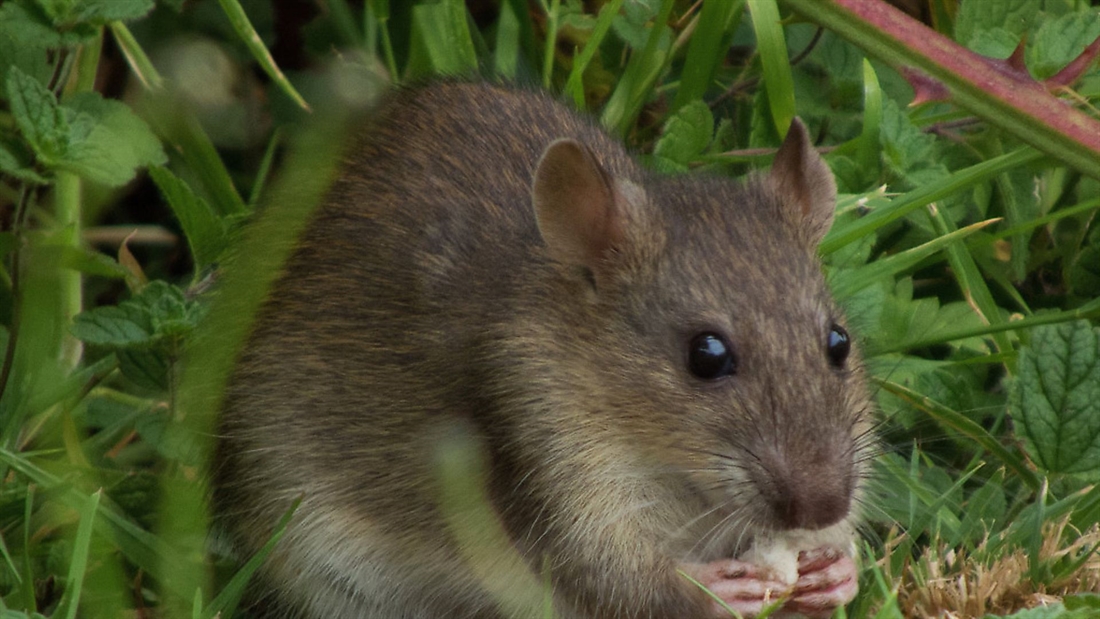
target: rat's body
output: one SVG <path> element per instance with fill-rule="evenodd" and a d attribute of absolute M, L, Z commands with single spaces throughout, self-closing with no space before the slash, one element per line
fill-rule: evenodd
<path fill-rule="evenodd" d="M 684 569 L 747 610 L 760 608 L 768 570 L 733 560 L 754 544 L 797 528 L 809 546 L 834 549 L 802 556 L 792 608 L 824 613 L 854 594 L 851 546 L 850 511 L 864 473 L 868 402 L 857 361 L 851 358 L 813 253 L 832 218 L 833 181 L 796 124 L 771 174 L 743 186 L 717 177 L 657 177 L 643 169 L 612 138 L 546 96 L 467 84 L 443 84 L 397 94 L 381 111 L 304 235 L 258 320 L 227 394 L 217 477 L 219 513 L 244 552 L 256 551 L 295 497 L 304 499 L 262 576 L 274 594 L 269 607 L 313 617 L 497 617 L 501 607 L 477 580 L 439 507 L 437 448 L 446 433 L 465 428 L 485 449 L 492 507 L 536 580 L 551 579 L 558 617 L 688 617 L 714 614 L 713 602 L 676 571 Z M 732 348 L 733 357 L 699 352 L 715 339 Z"/>

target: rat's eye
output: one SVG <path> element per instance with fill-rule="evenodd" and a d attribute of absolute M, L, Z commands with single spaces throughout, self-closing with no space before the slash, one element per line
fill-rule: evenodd
<path fill-rule="evenodd" d="M 689 349 L 688 366 L 692 374 L 701 379 L 708 380 L 715 380 L 735 373 L 737 361 L 730 344 L 720 335 L 709 332 L 696 335 L 691 341 Z"/>
<path fill-rule="evenodd" d="M 827 354 L 831 364 L 835 367 L 839 368 L 843 367 L 850 352 L 851 345 L 849 335 L 845 329 L 839 325 L 833 324 L 829 332 L 827 338 Z"/>

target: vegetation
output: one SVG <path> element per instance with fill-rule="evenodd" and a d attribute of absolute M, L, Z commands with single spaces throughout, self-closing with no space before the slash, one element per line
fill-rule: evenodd
<path fill-rule="evenodd" d="M 502 0 L 495 2 L 353 0 L 4 0 L 0 6 L 0 352 L 0 617 L 231 616 L 260 557 L 233 559 L 207 537 L 204 474 L 221 386 L 254 311 L 335 168 L 350 112 L 367 106 L 389 85 L 453 73 L 542 85 L 595 115 L 663 173 L 699 171 L 737 176 L 764 165 L 795 114 L 806 121 L 836 175 L 841 192 L 837 222 L 821 248 L 830 282 L 864 348 L 881 413 L 882 456 L 863 508 L 867 521 L 861 593 L 846 617 L 1100 617 L 1100 227 L 1095 223 L 1100 204 L 1100 8 L 1085 0 L 934 0 L 912 3 L 927 25 L 903 19 L 878 0 Z"/>

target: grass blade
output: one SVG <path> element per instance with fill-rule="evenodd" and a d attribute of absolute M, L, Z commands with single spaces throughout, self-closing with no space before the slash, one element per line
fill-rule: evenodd
<path fill-rule="evenodd" d="M 966 338 L 977 337 L 1008 331 L 1015 331 L 1041 325 L 1061 323 L 1084 319 L 1093 320 L 1100 318 L 1100 298 L 1073 310 L 1039 314 L 1020 319 L 993 325 L 987 325 L 944 332 L 936 336 L 917 340 L 899 342 L 883 347 L 875 347 L 868 351 L 868 355 L 882 355 L 900 352 L 907 350 L 924 348 Z"/>
<path fill-rule="evenodd" d="M 652 87 L 667 65 L 669 54 L 660 45 L 663 35 L 668 28 L 668 21 L 675 0 L 664 0 L 652 27 L 645 46 L 641 53 L 634 53 L 607 103 L 601 116 L 601 123 L 619 136 L 625 134 L 633 124 L 651 91 Z"/>
<path fill-rule="evenodd" d="M 740 21 L 744 11 L 745 0 L 730 0 L 722 2 L 704 2 L 700 13 L 699 22 L 690 42 L 678 90 L 669 113 L 670 117 L 685 104 L 703 97 L 708 89 L 729 45 L 729 40 Z"/>
<path fill-rule="evenodd" d="M 748 0 L 748 6 L 757 41 L 757 52 L 761 60 L 764 82 L 773 123 L 779 136 L 785 135 L 795 114 L 794 84 L 785 39 L 776 0 Z"/>
<path fill-rule="evenodd" d="M 1008 468 L 1018 475 L 1029 488 L 1037 491 L 1040 487 L 1040 479 L 1031 471 L 1020 457 L 1003 446 L 1000 441 L 971 419 L 933 400 L 902 385 L 882 379 L 871 378 L 876 385 L 906 401 L 918 409 L 925 412 L 944 428 L 957 432 L 971 439 L 988 452 L 996 457 Z"/>
<path fill-rule="evenodd" d="M 865 176 L 875 178 L 878 174 L 880 163 L 880 154 L 882 147 L 880 141 L 880 128 L 883 114 L 882 99 L 882 91 L 876 74 L 869 60 L 863 59 L 863 81 L 864 103 L 863 126 L 858 145 L 858 161 Z"/>
<path fill-rule="evenodd" d="M 956 172 L 942 182 L 915 189 L 893 200 L 888 208 L 874 210 L 866 216 L 849 224 L 836 227 L 831 230 L 819 247 L 820 254 L 826 255 L 902 217 L 919 208 L 985 181 L 1008 169 L 1036 161 L 1043 157 L 1042 153 L 1026 147 L 993 159 L 988 160 Z"/>
<path fill-rule="evenodd" d="M 261 549 L 246 562 L 229 581 L 214 600 L 204 609 L 200 616 L 204 619 L 215 619 L 222 616 L 227 617 L 232 617 L 246 589 L 248 582 L 274 549 L 285 533 L 286 528 L 290 522 L 293 514 L 303 500 L 299 497 L 292 504 L 276 525 L 272 535 Z"/>
<path fill-rule="evenodd" d="M 146 90 L 159 89 L 163 87 L 163 78 L 156 69 L 147 55 L 124 23 L 120 21 L 113 21 L 108 24 L 116 43 L 126 59 L 132 71 Z"/>
<path fill-rule="evenodd" d="M 311 111 L 311 107 L 290 83 L 278 67 L 241 6 L 238 0 L 219 0 L 222 9 L 237 34 L 256 60 L 276 85 L 300 107 L 306 111 Z"/>
<path fill-rule="evenodd" d="M 610 29 L 613 19 L 618 15 L 624 0 L 613 0 L 602 7 L 593 30 L 580 54 L 575 58 L 573 66 L 564 91 L 571 96 L 577 109 L 585 109 L 585 96 L 583 80 L 583 74 Z"/>
<path fill-rule="evenodd" d="M 89 557 L 92 536 L 99 503 L 102 496 L 102 490 L 98 490 L 90 495 L 80 511 L 80 520 L 73 543 L 73 551 L 68 573 L 66 588 L 58 607 L 52 617 L 63 617 L 67 619 L 76 619 Z"/>
<path fill-rule="evenodd" d="M 987 226 L 1001 220 L 993 219 L 976 223 L 937 238 L 918 246 L 886 258 L 876 260 L 858 268 L 840 272 L 831 284 L 834 296 L 838 299 L 846 299 L 863 289 L 887 277 L 891 277 L 915 266 L 929 256 L 978 231 Z"/>

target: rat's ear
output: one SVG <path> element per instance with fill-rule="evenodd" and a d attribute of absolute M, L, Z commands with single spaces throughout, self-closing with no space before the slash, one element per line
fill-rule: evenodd
<path fill-rule="evenodd" d="M 625 213 L 613 179 L 602 167 L 588 148 L 573 139 L 558 139 L 548 146 L 536 166 L 532 186 L 532 197 L 538 228 L 553 258 L 563 263 L 584 266 L 596 272 L 607 252 L 620 246 L 624 239 Z"/>
<path fill-rule="evenodd" d="M 806 128 L 796 116 L 792 121 L 787 134 L 775 157 L 768 179 L 776 196 L 780 199 L 783 217 L 796 228 L 812 248 L 816 248 L 831 226 L 835 211 L 836 197 L 836 185 L 831 171 L 813 147 Z"/>

